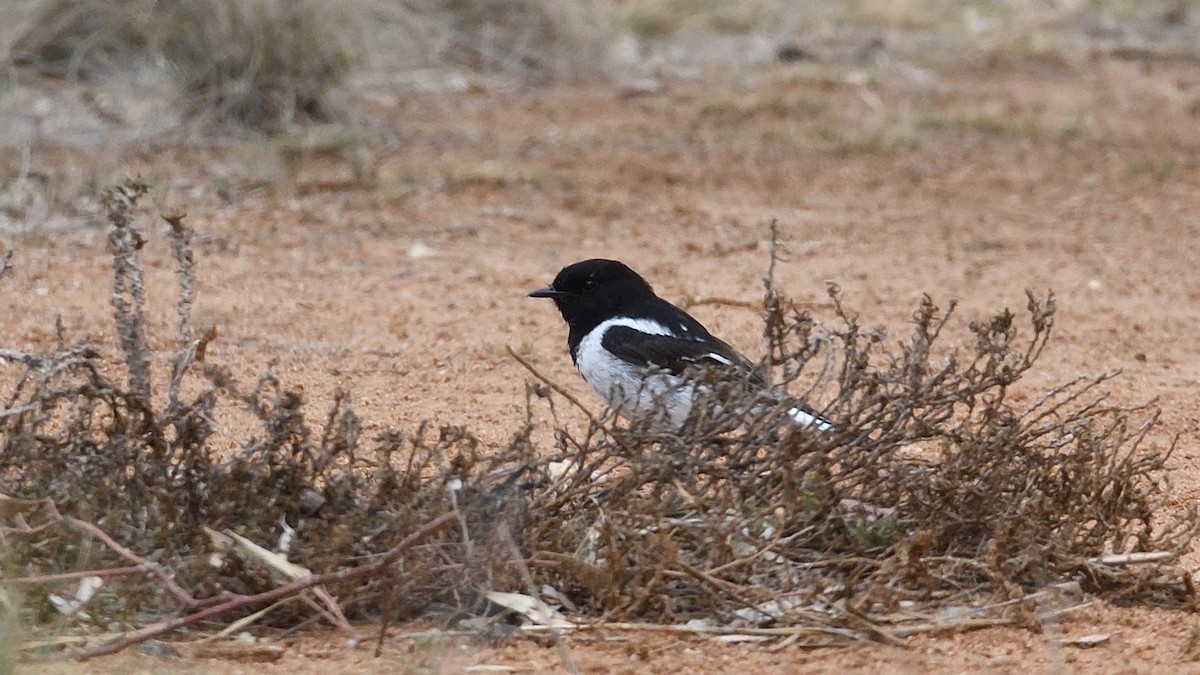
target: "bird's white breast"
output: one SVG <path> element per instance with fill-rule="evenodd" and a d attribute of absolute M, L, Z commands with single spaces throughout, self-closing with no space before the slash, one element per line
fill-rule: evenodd
<path fill-rule="evenodd" d="M 655 320 L 625 317 L 617 317 L 601 323 L 581 340 L 576 352 L 576 365 L 584 379 L 618 414 L 630 419 L 643 419 L 650 415 L 660 415 L 663 419 L 654 421 L 673 428 L 681 426 L 688 416 L 695 393 L 694 386 L 682 378 L 668 373 L 647 374 L 645 369 L 622 360 L 611 354 L 602 344 L 605 333 L 611 328 L 619 326 L 626 327 L 648 334 L 670 336 L 675 334 Z"/>

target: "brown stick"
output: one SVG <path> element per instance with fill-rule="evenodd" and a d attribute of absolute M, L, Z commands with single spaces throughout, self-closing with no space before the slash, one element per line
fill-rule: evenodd
<path fill-rule="evenodd" d="M 507 353 L 524 367 L 536 378 L 566 399 L 587 416 L 589 420 L 594 424 L 597 422 L 585 405 L 570 393 L 541 373 L 528 361 L 522 357 L 510 346 L 506 346 Z"/>
<path fill-rule="evenodd" d="M 0 584 L 9 585 L 37 585 L 79 579 L 87 577 L 110 577 L 144 573 L 148 570 L 142 565 L 134 565 L 125 567 L 90 570 L 45 575 L 0 579 Z"/>
<path fill-rule="evenodd" d="M 127 637 L 75 653 L 73 657 L 82 660 L 113 654 L 150 639 L 226 612 L 272 602 L 295 595 L 309 588 L 320 585 L 340 582 L 372 575 L 392 565 L 410 548 L 454 522 L 458 516 L 454 510 L 437 517 L 409 535 L 380 558 L 369 564 L 300 578 L 293 582 L 255 595 L 238 595 L 220 604 L 197 611 L 189 615 L 153 625 L 135 632 Z"/>
<path fill-rule="evenodd" d="M 106 545 L 123 558 L 141 567 L 144 571 L 152 573 L 161 581 L 168 591 L 186 606 L 192 609 L 201 603 L 171 579 L 165 568 L 157 563 L 145 559 L 118 543 L 109 535 L 94 524 L 67 516 L 62 516 L 63 522 L 71 528 L 100 540 Z"/>

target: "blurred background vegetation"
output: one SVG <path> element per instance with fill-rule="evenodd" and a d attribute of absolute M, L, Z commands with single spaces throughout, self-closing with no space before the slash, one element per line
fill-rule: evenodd
<path fill-rule="evenodd" d="M 1195 58 L 1199 54 L 1197 0 L 852 0 L 826 3 L 765 0 L 731 3 L 712 0 L 181 0 L 8 0 L 0 9 L 0 60 L 8 64 L 6 93 L 35 76 L 95 83 L 138 74 L 134 97 L 171 97 L 173 115 L 260 130 L 280 130 L 297 123 L 328 120 L 373 86 L 419 80 L 426 86 L 462 86 L 464 75 L 489 77 L 513 86 L 589 81 L 627 82 L 772 61 L 814 59 L 826 62 L 868 64 L 890 59 L 917 67 L 1027 63 L 1070 68 L 1100 54 L 1159 59 Z"/>
<path fill-rule="evenodd" d="M 134 171 L 202 172 L 221 196 L 288 185 L 301 163 L 322 156 L 345 168 L 349 188 L 376 186 L 381 159 L 421 127 L 418 119 L 457 120 L 463 96 L 500 95 L 510 108 L 568 88 L 632 100 L 703 83 L 695 114 L 722 130 L 724 142 L 752 144 L 756 152 L 782 152 L 795 145 L 836 153 L 889 152 L 915 148 L 926 135 L 954 133 L 1070 141 L 1098 131 L 1086 115 L 992 110 L 985 101 L 971 110 L 948 109 L 938 98 L 967 80 L 982 83 L 1016 72 L 1077 79 L 1104 62 L 1123 61 L 1140 67 L 1200 60 L 1200 0 L 849 0 L 842 2 L 663 0 L 5 0 L 0 9 L 0 226 L 1 233 L 73 227 L 94 215 L 93 194 Z M 387 199 L 405 199 L 414 180 L 458 185 L 510 181 L 545 184 L 543 166 L 500 170 L 491 164 L 448 159 L 441 168 L 402 167 L 386 189 Z M 1175 159 L 1146 162 L 1143 174 L 1171 175 Z M 217 154 L 199 163 L 195 152 L 204 147 Z"/>

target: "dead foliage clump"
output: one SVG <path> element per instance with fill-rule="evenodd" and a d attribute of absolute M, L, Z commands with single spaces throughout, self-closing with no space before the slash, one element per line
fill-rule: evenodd
<path fill-rule="evenodd" d="M 88 79 L 102 74 L 162 60 L 167 66 L 187 113 L 217 122 L 229 122 L 257 129 L 272 129 L 297 121 L 326 118 L 329 92 L 348 73 L 357 53 L 349 13 L 338 4 L 308 0 L 190 0 L 186 2 L 108 2 L 104 0 L 53 0 L 46 2 L 11 48 L 13 61 L 48 75 Z"/>
<path fill-rule="evenodd" d="M 1027 336 L 1019 340 L 1017 317 L 1008 310 L 969 326 L 973 341 L 963 352 L 938 355 L 937 340 L 953 315 L 925 298 L 915 313 L 909 338 L 892 348 L 883 331 L 864 331 L 830 287 L 842 328 L 825 330 L 809 314 L 792 311 L 769 286 L 767 333 L 782 392 L 814 357 L 827 359 L 819 381 L 834 391 L 824 408 L 836 429 L 822 433 L 790 424 L 787 398 L 764 412 L 762 395 L 714 383 L 712 405 L 676 434 L 596 422 L 584 436 L 560 431 L 558 438 L 565 468 L 547 475 L 550 510 L 529 535 L 559 570 L 555 587 L 576 587 L 609 616 L 675 621 L 703 618 L 725 625 L 817 624 L 874 637 L 878 623 L 940 611 L 996 619 L 990 608 L 1029 610 L 1016 602 L 1034 589 L 1057 585 L 1108 597 L 1189 598 L 1190 582 L 1181 570 L 1123 568 L 1122 562 L 1178 560 L 1200 524 L 1197 512 L 1164 513 L 1164 464 L 1173 447 L 1147 449 L 1143 443 L 1158 417 L 1157 409 L 1114 405 L 1098 387 L 1112 375 L 1078 378 L 1027 404 L 1014 404 L 1010 388 L 1035 362 L 1049 338 L 1056 300 L 1029 295 Z"/>
<path fill-rule="evenodd" d="M 448 625 L 510 609 L 549 629 L 654 622 L 693 632 L 749 632 L 809 645 L 849 639 L 893 640 L 916 631 L 1023 621 L 1078 606 L 1085 593 L 1137 602 L 1193 600 L 1190 577 L 1175 565 L 1200 524 L 1197 512 L 1167 513 L 1163 467 L 1172 447 L 1146 447 L 1157 410 L 1114 404 L 1098 389 L 1108 376 L 1077 379 L 1023 404 L 1012 388 L 1036 362 L 1051 334 L 1055 298 L 1029 296 L 1027 329 L 1008 310 L 970 325 L 968 345 L 953 351 L 938 342 L 954 314 L 923 300 L 906 339 L 893 343 L 882 330 L 864 330 L 831 286 L 839 327 L 829 328 L 789 305 L 767 277 L 764 370 L 777 382 L 769 393 L 711 379 L 710 397 L 682 429 L 672 433 L 564 409 L 557 385 L 544 380 L 527 386 L 528 414 L 503 448 L 483 448 L 467 429 L 429 424 L 365 436 L 348 394 L 340 392 L 320 424 L 307 419 L 303 396 L 268 371 L 250 385 L 205 357 L 217 329 L 191 325 L 196 280 L 189 231 L 181 215 L 166 216 L 180 289 L 176 347 L 164 359 L 151 350 L 135 204 L 146 188 L 133 181 L 105 195 L 114 273 L 112 300 L 120 359 L 63 335 L 47 354 L 0 350 L 7 385 L 0 417 L 0 534 L 6 567 L 5 588 L 20 591 L 29 625 L 122 632 L 122 638 L 85 647 L 78 655 L 95 656 L 180 629 L 243 630 L 253 623 L 296 628 L 324 620 L 359 638 L 353 620 L 439 619 Z M 788 422 L 789 390 L 819 405 L 836 426 L 823 434 Z M 553 428 L 553 447 L 536 447 L 542 410 Z M 237 413 L 253 420 L 252 430 L 233 433 L 224 423 Z"/>
<path fill-rule="evenodd" d="M 492 473 L 501 461 L 519 466 L 530 449 L 519 435 L 510 449 L 491 458 L 465 428 L 422 426 L 409 433 L 393 428 L 366 439 L 347 395 L 339 392 L 322 425 L 306 419 L 303 396 L 267 372 L 249 387 L 204 358 L 216 328 L 194 332 L 190 320 L 195 285 L 189 229 L 180 215 L 167 217 L 180 284 L 178 342 L 164 377 L 159 379 L 144 314 L 146 294 L 139 255 L 145 240 L 133 223 L 134 206 L 146 187 L 134 181 L 105 195 L 114 273 L 112 303 L 123 364 L 114 364 L 89 343 L 68 344 L 60 332 L 60 345 L 47 355 L 0 350 L 0 363 L 16 370 L 0 416 L 0 528 L 10 580 L 38 599 L 89 579 L 86 608 L 34 602 L 34 624 L 52 618 L 56 610 L 86 624 L 134 629 L 160 616 L 181 613 L 193 617 L 218 607 L 235 618 L 262 607 L 253 595 L 305 577 L 308 570 L 335 571 L 354 566 L 344 579 L 357 579 L 420 528 L 436 522 L 426 536 L 443 529 L 456 507 L 487 499 L 486 491 L 504 483 Z M 396 594 L 395 610 L 412 617 L 424 613 L 432 603 L 453 603 L 468 587 L 446 581 L 445 572 L 466 560 L 459 543 L 440 547 L 401 549 L 415 574 L 392 578 L 391 560 L 339 603 L 327 603 L 316 614 L 348 628 L 346 616 L 379 616 L 382 587 Z M 231 408 L 249 411 L 259 429 L 230 453 L 230 433 L 221 422 Z M 275 620 L 301 622 L 314 610 L 302 603 L 274 609 Z"/>
<path fill-rule="evenodd" d="M 913 314 L 913 327 L 906 339 L 893 343 L 883 329 L 865 330 L 845 306 L 835 284 L 828 289 L 841 327 L 827 329 L 809 314 L 792 309 L 768 276 L 765 301 L 768 356 L 762 368 L 776 375 L 772 394 L 713 379 L 707 405 L 676 433 L 593 418 L 582 435 L 557 422 L 558 462 L 541 466 L 542 497 L 529 498 L 544 509 L 525 531 L 527 549 L 550 571 L 551 584 L 611 619 L 679 622 L 700 619 L 722 626 L 819 626 L 832 634 L 887 639 L 884 626 L 897 622 L 896 635 L 945 627 L 930 616 L 950 616 L 948 623 L 1023 621 L 1048 602 L 1040 589 L 1053 588 L 1061 610 L 1086 592 L 1114 599 L 1193 601 L 1190 574 L 1171 566 L 1189 546 L 1200 522 L 1198 510 L 1166 511 L 1165 463 L 1175 446 L 1146 447 L 1160 411 L 1149 405 L 1129 407 L 1111 402 L 1100 386 L 1115 374 L 1079 377 L 1024 403 L 1014 396 L 1013 387 L 1036 362 L 1050 337 L 1057 301 L 1028 293 L 1026 329 L 1008 309 L 970 325 L 966 347 L 951 350 L 938 342 L 954 315 L 926 297 Z M 801 379 L 814 381 L 804 390 L 834 423 L 834 431 L 820 432 L 792 425 L 788 412 Z M 824 364 L 815 378 L 801 378 L 808 365 Z"/>
<path fill-rule="evenodd" d="M 485 2 L 442 0 L 430 3 L 400 3 L 377 0 L 330 2 L 319 0 L 192 0 L 112 2 L 108 0 L 46 0 L 36 5 L 8 52 L 13 63 L 49 76 L 91 80 L 117 71 L 165 65 L 184 112 L 207 122 L 228 123 L 271 132 L 302 121 L 326 121 L 331 113 L 330 92 L 365 60 L 410 70 L 440 64 L 452 64 L 529 83 L 544 83 L 598 73 L 611 35 L 600 5 L 593 2 L 559 2 L 551 0 L 489 0 Z"/>
<path fill-rule="evenodd" d="M 579 2 L 559 2 L 543 0 L 439 0 L 429 5 L 428 16 L 445 36 L 442 53 L 447 60 L 484 72 L 501 74 L 528 82 L 545 82 L 596 75 L 611 36 L 603 6 L 590 0 Z"/>
<path fill-rule="evenodd" d="M 218 120 L 232 120 L 253 128 L 267 128 L 306 119 L 321 121 L 328 117 L 327 94 L 349 71 L 355 55 L 355 44 L 346 13 L 335 3 L 312 0 L 196 0 L 174 4 L 170 24 L 179 31 L 163 42 L 163 50 L 190 111 L 212 115 Z"/>
<path fill-rule="evenodd" d="M 130 61 L 145 51 L 153 39 L 145 14 L 152 4 L 142 1 L 116 3 L 93 0 L 48 0 L 34 7 L 26 28 L 11 45 L 9 56 L 16 65 L 30 67 L 45 75 L 87 80 L 110 71 L 128 66 Z"/>

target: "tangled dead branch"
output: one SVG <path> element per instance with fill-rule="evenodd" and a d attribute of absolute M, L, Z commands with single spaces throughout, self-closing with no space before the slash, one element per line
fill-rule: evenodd
<path fill-rule="evenodd" d="M 80 649 L 79 656 L 101 655 L 185 627 L 301 626 L 320 619 L 353 633 L 348 620 L 461 619 L 515 611 L 550 628 L 580 628 L 590 619 L 628 626 L 687 624 L 699 632 L 739 632 L 803 645 L 853 638 L 892 642 L 916 632 L 1035 620 L 1080 606 L 1084 593 L 1140 601 L 1192 601 L 1191 578 L 1175 566 L 1200 525 L 1198 512 L 1167 513 L 1164 464 L 1174 446 L 1148 442 L 1158 411 L 1112 403 L 1100 388 L 1112 375 L 1077 378 L 1033 399 L 1014 389 L 1043 352 L 1053 324 L 1055 299 L 1029 294 L 1025 325 L 1008 310 L 969 325 L 964 347 L 947 348 L 941 335 L 956 329 L 953 311 L 924 298 L 906 338 L 895 343 L 882 330 L 864 330 L 831 285 L 838 326 L 830 329 L 792 306 L 766 277 L 763 365 L 776 382 L 769 396 L 710 379 L 713 405 L 700 407 L 682 431 L 668 435 L 591 413 L 580 400 L 564 412 L 555 403 L 565 392 L 522 360 L 541 382 L 527 386 L 527 413 L 504 448 L 484 448 L 465 428 L 422 426 L 365 437 L 348 394 L 339 391 L 322 425 L 309 423 L 303 397 L 268 370 L 250 387 L 203 357 L 216 329 L 195 335 L 191 319 L 197 281 L 184 216 L 167 217 L 179 284 L 177 337 L 166 386 L 155 386 L 148 336 L 136 204 L 145 187 L 131 182 L 104 197 L 112 230 L 114 321 L 122 354 L 113 359 L 85 342 L 40 354 L 0 350 L 11 384 L 0 411 L 0 539 L 9 573 L 3 583 L 23 589 L 27 624 L 62 630 L 120 626 L 125 638 Z M 819 403 L 837 425 L 831 433 L 813 433 L 785 423 L 790 392 Z M 240 410 L 257 428 L 230 452 L 219 421 Z M 533 439 L 544 409 L 553 428 L 554 447 L 537 447 Z M 75 585 L 75 601 L 48 602 Z M 550 605 L 570 609 L 568 623 Z"/>
<path fill-rule="evenodd" d="M 954 315 L 925 298 L 914 313 L 910 335 L 894 344 L 882 330 L 864 331 L 845 307 L 836 285 L 828 289 L 841 327 L 827 330 L 808 314 L 791 309 L 768 274 L 765 296 L 767 363 L 777 376 L 776 407 L 763 411 L 763 396 L 712 381 L 713 402 L 674 435 L 594 420 L 581 436 L 558 429 L 559 463 L 544 464 L 531 502 L 544 505 L 543 515 L 527 529 L 528 545 L 545 564 L 550 584 L 613 620 L 652 617 L 668 621 L 702 618 L 724 625 L 833 625 L 874 640 L 883 618 L 915 605 L 921 614 L 949 610 L 978 617 L 973 608 L 990 607 L 988 620 L 1015 620 L 1030 612 L 1029 603 L 1009 602 L 1048 585 L 1077 581 L 1083 591 L 1108 596 L 1193 600 L 1190 576 L 1172 565 L 1189 545 L 1200 523 L 1196 509 L 1166 512 L 1165 463 L 1176 445 L 1145 447 L 1159 412 L 1150 405 L 1129 407 L 1111 403 L 1101 388 L 1114 374 L 1075 378 L 1022 406 L 1014 402 L 1013 387 L 1035 363 L 1050 338 L 1056 299 L 1027 293 L 1028 328 L 1022 337 L 1016 315 L 1006 310 L 970 325 L 966 348 L 950 349 L 938 342 Z M 823 435 L 788 426 L 788 389 L 823 400 L 836 429 Z M 1096 563 L 1104 557 L 1152 562 L 1149 567 L 1126 565 L 1117 570 Z M 802 378 L 807 365 L 820 363 L 819 373 Z"/>

